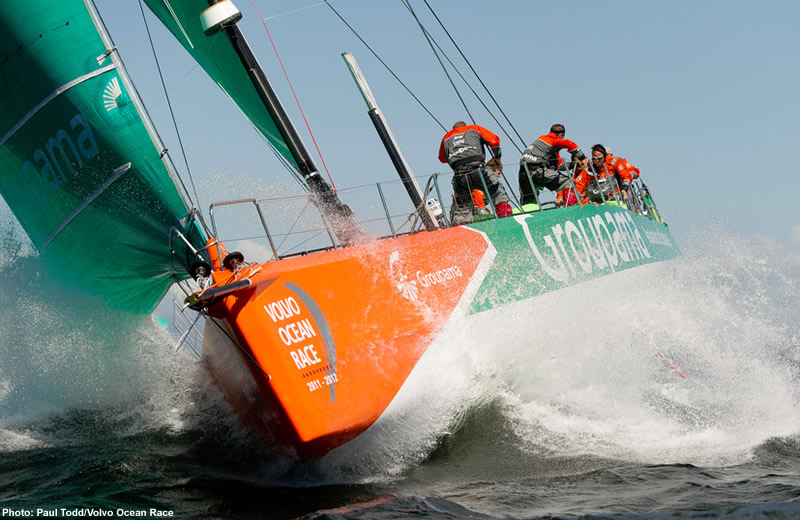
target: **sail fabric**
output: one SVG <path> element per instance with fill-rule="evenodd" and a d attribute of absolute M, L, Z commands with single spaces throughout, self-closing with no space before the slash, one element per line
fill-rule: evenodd
<path fill-rule="evenodd" d="M 113 307 L 140 313 L 152 312 L 176 278 L 185 278 L 185 271 L 170 253 L 170 227 L 186 232 L 181 222 L 189 212 L 153 139 L 154 132 L 143 119 L 141 109 L 118 62 L 109 54 L 90 7 L 81 0 L 27 0 L 2 3 L 0 10 L 0 100 L 0 192 L 42 256 L 50 261 L 56 275 L 102 296 Z M 179 248 L 184 261 L 188 260 L 184 246 Z M 199 233 L 193 232 L 195 242 L 202 239 Z"/>
<path fill-rule="evenodd" d="M 248 73 L 224 31 L 209 35 L 204 34 L 200 19 L 201 13 L 209 8 L 209 2 L 205 0 L 144 0 L 149 8 L 170 31 L 183 46 L 232 100 L 260 133 L 294 168 L 298 169 L 297 163 L 255 87 Z"/>

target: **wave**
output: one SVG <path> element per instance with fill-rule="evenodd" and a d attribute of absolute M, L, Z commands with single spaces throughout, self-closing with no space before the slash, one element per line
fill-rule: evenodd
<path fill-rule="evenodd" d="M 176 343 L 171 334 L 149 317 L 108 310 L 100 300 L 73 289 L 51 274 L 47 265 L 26 242 L 17 240 L 13 226 L 8 228 L 2 241 L 16 246 L 5 249 L 11 253 L 0 266 L 0 416 L 0 451 L 66 444 L 91 440 L 91 435 L 82 440 L 79 428 L 68 421 L 56 428 L 51 424 L 86 411 L 105 411 L 117 434 L 123 436 L 146 430 L 190 428 L 199 421 L 198 408 L 214 408 L 217 404 L 209 404 L 215 397 L 201 368 L 170 348 Z"/>
<path fill-rule="evenodd" d="M 91 432 L 100 428 L 111 436 L 166 433 L 163 443 L 188 433 L 202 435 L 203 454 L 190 450 L 213 471 L 235 475 L 236 479 L 274 480 L 297 485 L 356 482 L 380 484 L 447 467 L 449 477 L 531 470 L 555 474 L 605 467 L 609 461 L 640 464 L 693 464 L 717 468 L 748 462 L 776 439 L 793 438 L 800 432 L 800 397 L 797 384 L 800 362 L 800 256 L 779 244 L 755 237 L 744 238 L 708 231 L 683 246 L 684 256 L 674 261 L 637 268 L 451 323 L 447 334 L 427 353 L 385 416 L 357 440 L 310 464 L 292 464 L 277 458 L 236 426 L 202 368 L 173 350 L 174 337 L 147 318 L 115 312 L 51 279 L 44 263 L 13 229 L 2 238 L 12 252 L 0 267 L 0 452 L 94 442 Z"/>
<path fill-rule="evenodd" d="M 499 473 L 521 463 L 558 472 L 567 467 L 592 467 L 614 461 L 625 464 L 693 464 L 709 467 L 722 467 L 750 462 L 759 448 L 774 438 L 790 438 L 800 433 L 800 286 L 800 256 L 780 244 L 757 237 L 744 238 L 708 231 L 684 247 L 684 256 L 674 261 L 637 268 L 452 323 L 447 339 L 427 353 L 387 415 L 355 442 L 331 453 L 321 464 L 333 480 L 384 482 L 403 477 L 420 464 L 432 465 L 442 457 L 463 467 L 497 467 Z M 452 438 L 467 445 L 476 437 L 485 441 L 468 450 L 452 448 Z"/>

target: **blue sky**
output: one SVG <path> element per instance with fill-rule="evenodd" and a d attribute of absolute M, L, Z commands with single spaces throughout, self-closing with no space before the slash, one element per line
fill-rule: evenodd
<path fill-rule="evenodd" d="M 765 236 L 800 249 L 800 210 L 795 200 L 800 192 L 800 170 L 793 161 L 800 136 L 800 112 L 797 101 L 800 84 L 796 55 L 800 45 L 800 2 L 689 1 L 657 2 L 632 1 L 576 2 L 428 0 L 527 143 L 558 121 L 566 125 L 568 137 L 586 149 L 600 141 L 638 166 L 677 237 L 711 229 L 707 222 L 732 228 L 736 234 Z M 443 132 L 325 5 L 313 0 L 254 0 L 265 18 L 335 183 L 341 188 L 397 178 L 367 116 L 366 107 L 339 55 L 346 50 L 355 54 L 408 160 L 418 176 L 448 169 L 436 157 Z M 234 107 L 148 12 L 148 18 L 203 207 L 214 199 L 270 195 L 280 182 L 291 182 L 267 148 Z M 399 0 L 335 0 L 331 2 L 448 128 L 458 119 L 469 120 L 416 25 Z M 142 96 L 179 167 L 183 167 L 137 2 L 97 0 L 98 7 Z M 245 17 L 239 24 L 308 146 L 312 146 L 262 24 L 248 0 L 236 2 Z M 505 162 L 514 187 L 519 152 L 459 81 L 476 121 L 501 136 Z M 458 57 L 421 0 L 412 2 L 419 16 L 455 62 Z"/>

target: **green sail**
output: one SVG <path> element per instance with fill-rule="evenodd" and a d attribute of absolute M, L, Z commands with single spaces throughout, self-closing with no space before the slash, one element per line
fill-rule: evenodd
<path fill-rule="evenodd" d="M 261 135 L 297 170 L 298 165 L 265 105 L 254 86 L 252 80 L 226 35 L 222 31 L 209 35 L 204 34 L 200 19 L 201 13 L 209 8 L 209 2 L 205 0 L 144 0 L 150 9 L 192 56 L 233 101 Z"/>
<path fill-rule="evenodd" d="M 152 312 L 176 278 L 187 276 L 169 250 L 170 228 L 174 227 L 201 243 L 203 237 L 197 229 L 187 234 L 181 222 L 190 211 L 176 188 L 169 164 L 164 159 L 154 134 L 118 60 L 101 34 L 94 9 L 82 0 L 29 0 L 3 3 L 0 13 L 0 82 L 2 105 L 0 112 L 0 192 L 40 253 L 60 276 L 102 296 L 113 307 L 140 313 Z M 186 248 L 181 247 L 182 262 L 188 261 Z"/>

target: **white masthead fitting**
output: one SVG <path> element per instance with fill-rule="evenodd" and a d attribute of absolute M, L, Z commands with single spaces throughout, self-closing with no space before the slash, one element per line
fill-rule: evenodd
<path fill-rule="evenodd" d="M 223 0 L 204 10 L 200 16 L 201 24 L 206 35 L 210 35 L 221 30 L 223 26 L 235 24 L 242 18 L 242 14 L 230 0 Z"/>

